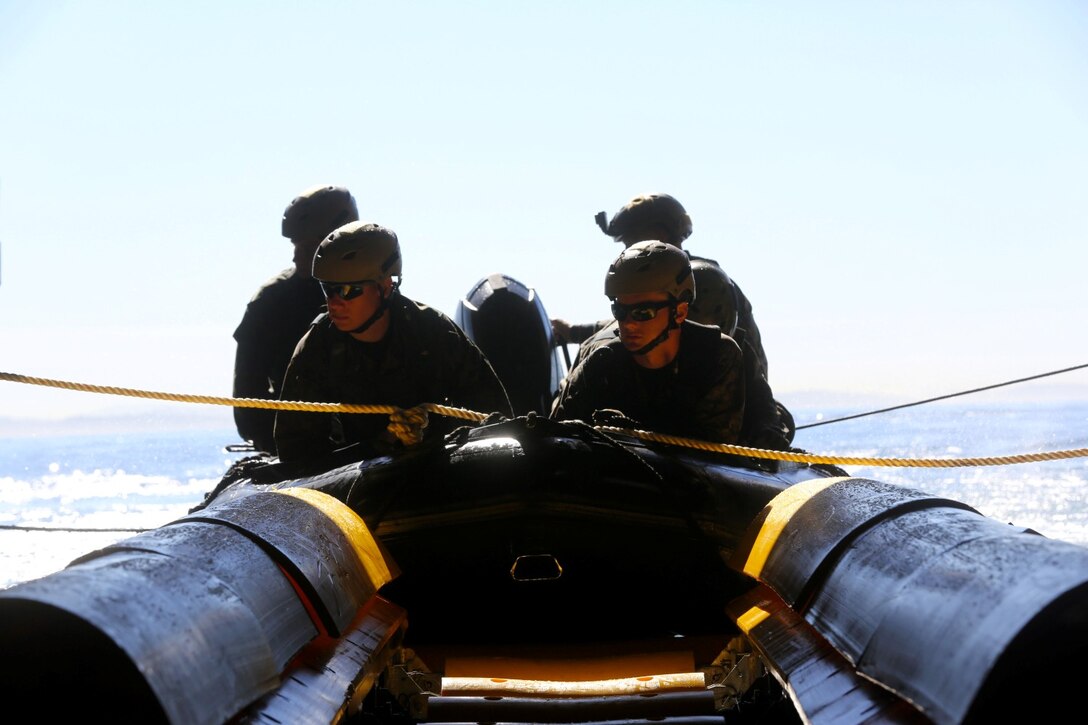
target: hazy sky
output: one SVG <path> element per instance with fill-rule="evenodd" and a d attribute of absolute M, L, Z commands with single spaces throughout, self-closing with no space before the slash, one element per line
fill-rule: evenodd
<path fill-rule="evenodd" d="M 393 228 L 402 240 L 405 294 L 452 314 L 459 299 L 484 275 L 503 271 L 536 288 L 551 315 L 587 321 L 608 315 L 602 277 L 620 248 L 595 228 L 595 212 L 613 213 L 635 193 L 663 190 L 683 201 L 695 223 L 687 249 L 717 259 L 751 299 L 769 356 L 772 387 L 783 401 L 809 388 L 885 394 L 906 401 L 1088 362 L 1084 320 L 1088 314 L 1088 5 L 1077 0 L 858 2 L 592 2 L 64 2 L 3 0 L 0 17 L 0 372 L 171 392 L 230 395 L 235 329 L 248 299 L 263 281 L 291 263 L 291 245 L 278 234 L 282 210 L 295 194 L 319 182 L 348 186 L 365 218 Z M 102 408 L 108 397 L 0 383 L 0 416 L 59 414 Z M 1083 371 L 1060 382 L 1088 383 Z"/>

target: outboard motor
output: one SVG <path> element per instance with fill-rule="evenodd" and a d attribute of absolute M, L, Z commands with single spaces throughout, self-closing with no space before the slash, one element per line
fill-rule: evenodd
<path fill-rule="evenodd" d="M 465 333 L 486 355 L 504 386 L 516 415 L 524 415 L 530 412 L 547 415 L 553 398 L 566 371 L 552 333 L 551 322 L 535 290 L 506 275 L 492 274 L 480 280 L 458 304 L 455 320 Z"/>

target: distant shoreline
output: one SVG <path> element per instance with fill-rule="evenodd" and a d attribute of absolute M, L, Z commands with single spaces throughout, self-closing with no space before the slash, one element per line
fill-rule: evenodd
<path fill-rule="evenodd" d="M 123 413 L 92 415 L 84 414 L 68 417 L 0 417 L 0 436 L 10 438 L 77 435 L 107 435 L 153 431 L 170 432 L 193 430 L 223 430 L 233 434 L 235 430 L 232 413 L 228 407 L 217 411 L 175 413 L 165 414 L 162 409 L 142 411 L 127 411 Z"/>

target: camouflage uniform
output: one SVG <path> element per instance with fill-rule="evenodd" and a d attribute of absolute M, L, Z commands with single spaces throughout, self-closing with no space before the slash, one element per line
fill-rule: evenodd
<path fill-rule="evenodd" d="M 299 275 L 292 266 L 266 282 L 251 299 L 233 336 L 237 343 L 232 396 L 273 400 L 280 398 L 283 378 L 298 341 L 324 307 L 325 299 L 316 280 Z M 257 449 L 274 454 L 276 449 L 273 433 L 276 410 L 234 407 L 234 417 L 237 429 L 242 439 L 252 441 Z"/>
<path fill-rule="evenodd" d="M 760 333 L 753 316 L 752 305 L 736 282 L 730 277 L 736 300 L 736 308 L 738 316 L 735 331 L 731 334 L 741 347 L 746 357 L 752 357 L 752 369 L 756 370 L 766 379 L 768 375 L 768 363 L 766 354 L 763 347 Z M 703 260 L 721 268 L 716 260 L 693 255 L 689 251 L 688 255 L 690 260 Z"/>
<path fill-rule="evenodd" d="M 768 360 L 762 344 L 760 332 L 753 317 L 751 304 L 734 280 L 728 279 L 734 293 L 737 316 L 735 330 L 730 334 L 744 353 L 747 404 L 742 438 L 747 446 L 777 450 L 787 450 L 792 443 L 796 429 L 793 416 L 783 404 L 775 399 L 768 380 Z M 721 269 L 716 260 L 689 254 L 689 260 L 701 260 Z M 725 329 L 724 321 L 719 321 L 719 327 Z"/>
<path fill-rule="evenodd" d="M 650 369 L 639 366 L 618 338 L 599 345 L 570 371 L 553 406 L 551 417 L 555 419 L 579 419 L 592 424 L 594 411 L 608 409 L 618 410 L 646 430 L 721 443 L 740 443 L 745 409 L 744 358 L 736 342 L 716 328 L 686 321 L 681 324 L 680 348 L 675 359 L 663 368 Z"/>
<path fill-rule="evenodd" d="M 746 404 L 741 439 L 743 445 L 774 450 L 787 450 L 792 443 L 795 432 L 794 418 L 787 408 L 774 398 L 767 377 L 767 361 L 758 329 L 752 315 L 752 306 L 734 281 L 732 285 L 736 294 L 737 324 L 732 336 L 743 353 Z M 572 364 L 572 370 L 597 348 L 618 339 L 618 327 L 614 320 L 603 320 L 598 322 L 571 326 L 571 338 L 581 335 L 579 349 Z M 688 253 L 690 259 L 703 259 L 720 267 L 714 260 L 694 256 Z M 727 327 L 733 326 L 730 319 Z"/>
<path fill-rule="evenodd" d="M 497 412 L 510 417 L 511 409 L 505 390 L 484 355 L 445 314 L 395 293 L 389 302 L 390 328 L 382 341 L 366 344 L 335 328 L 327 314 L 320 315 L 300 342 L 285 375 L 281 400 L 386 405 L 409 408 L 426 402 L 464 408 L 487 414 Z M 280 410 L 276 416 L 275 438 L 281 460 L 288 461 L 324 455 L 338 447 L 362 442 L 365 450 L 375 453 L 389 452 L 399 444 L 387 433 L 388 415 L 378 414 L 336 414 Z M 429 416 L 426 436 L 441 435 L 470 421 L 435 414 Z"/>

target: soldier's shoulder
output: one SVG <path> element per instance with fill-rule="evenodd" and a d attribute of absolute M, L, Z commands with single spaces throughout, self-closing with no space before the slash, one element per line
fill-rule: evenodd
<path fill-rule="evenodd" d="M 593 351 L 602 346 L 619 340 L 618 335 L 618 325 L 614 321 L 600 328 L 580 343 L 577 356 L 580 360 L 586 357 Z"/>
<path fill-rule="evenodd" d="M 583 355 L 580 355 L 580 361 L 576 368 L 585 365 L 596 367 L 613 364 L 619 355 L 629 355 L 618 336 L 610 339 L 603 339 L 593 346 L 586 348 Z"/>
<path fill-rule="evenodd" d="M 251 302 L 265 301 L 279 299 L 296 294 L 301 289 L 300 280 L 295 273 L 294 267 L 285 269 L 269 278 L 262 283 L 252 297 Z"/>
<path fill-rule="evenodd" d="M 707 263 L 719 268 L 720 270 L 721 266 L 717 260 L 711 258 L 695 254 L 690 251 L 685 249 L 685 251 L 690 261 L 699 261 Z"/>
<path fill-rule="evenodd" d="M 400 314 L 410 319 L 415 323 L 445 327 L 456 326 L 452 319 L 440 310 L 425 303 L 408 297 L 402 294 L 397 294 L 394 304 Z"/>
<path fill-rule="evenodd" d="M 681 330 L 684 337 L 692 337 L 701 340 L 713 341 L 719 338 L 723 338 L 731 339 L 717 326 L 696 322 L 688 318 L 682 324 Z"/>
<path fill-rule="evenodd" d="M 467 337 L 454 320 L 437 308 L 407 297 L 401 294 L 394 303 L 397 315 L 402 318 L 402 324 L 412 331 L 408 334 L 423 344 L 428 344 L 424 341 L 438 342 L 449 345 L 458 345 L 468 341 Z"/>
<path fill-rule="evenodd" d="M 299 340 L 295 352 L 296 357 L 299 350 L 305 348 L 306 354 L 311 355 L 320 350 L 331 349 L 334 344 L 343 344 L 351 338 L 345 334 L 340 332 L 333 324 L 327 312 L 322 312 L 314 318 L 310 325 Z"/>
<path fill-rule="evenodd" d="M 682 325 L 682 344 L 689 349 L 712 350 L 722 351 L 726 354 L 740 354 L 739 344 L 734 338 L 723 332 L 717 326 L 701 324 L 687 319 Z"/>

